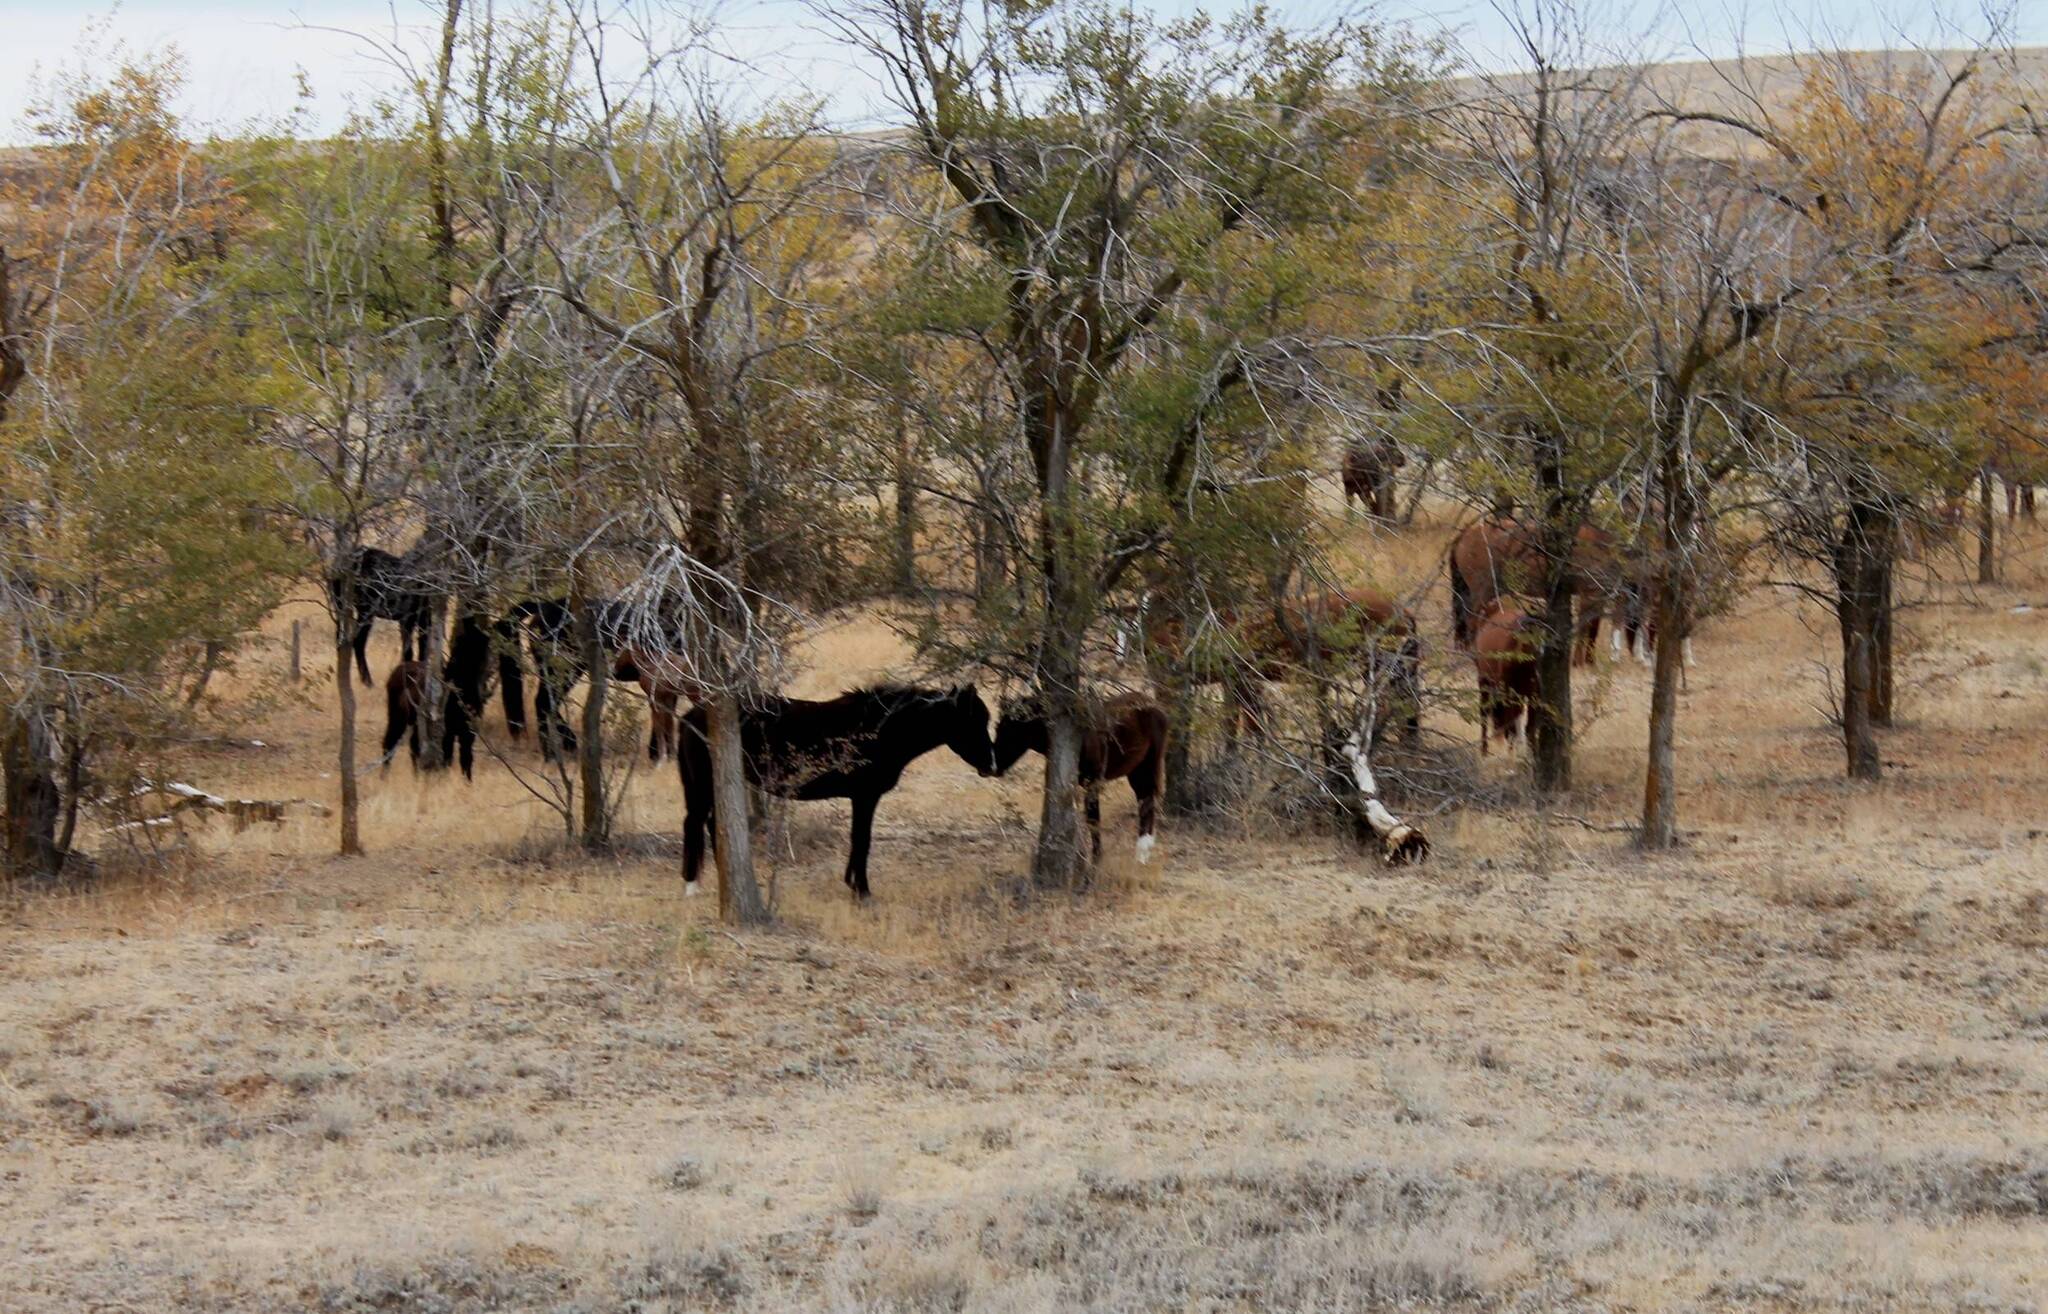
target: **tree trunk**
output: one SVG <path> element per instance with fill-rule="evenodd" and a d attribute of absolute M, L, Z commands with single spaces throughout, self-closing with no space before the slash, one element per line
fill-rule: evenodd
<path fill-rule="evenodd" d="M 992 512 L 984 509 L 976 509 L 970 513 L 973 519 L 974 575 L 973 584 L 977 607 L 983 610 L 1007 595 L 1010 583 L 1007 562 L 999 527 Z"/>
<path fill-rule="evenodd" d="M 65 856 L 56 839 L 62 800 L 56 779 L 52 736 L 47 720 L 33 712 L 25 715 L 18 709 L 9 709 L 0 725 L 0 803 L 4 803 L 5 871 L 9 879 L 53 879 L 60 873 Z"/>
<path fill-rule="evenodd" d="M 581 846 L 588 852 L 603 852 L 609 848 L 609 800 L 604 777 L 605 738 L 604 717 L 610 673 L 599 631 L 597 609 L 579 582 L 575 607 L 578 642 L 587 671 L 587 689 L 582 711 L 578 752 L 581 798 Z"/>
<path fill-rule="evenodd" d="M 1573 693 L 1572 674 L 1574 573 L 1568 564 L 1553 580 L 1548 601 L 1543 613 L 1543 643 L 1537 654 L 1537 698 L 1527 713 L 1527 730 L 1535 789 L 1546 796 L 1570 791 L 1572 784 Z"/>
<path fill-rule="evenodd" d="M 1577 519 L 1565 487 L 1562 435 L 1546 432 L 1537 436 L 1537 483 L 1545 492 L 1544 518 L 1539 530 L 1544 569 L 1542 644 L 1536 656 L 1537 698 L 1526 714 L 1535 789 L 1546 796 L 1570 790 L 1572 777 L 1572 651 L 1574 639 L 1572 607 L 1576 586 L 1575 546 Z"/>
<path fill-rule="evenodd" d="M 916 553 L 919 523 L 916 450 L 908 415 L 908 407 L 899 401 L 896 411 L 896 424 L 893 473 L 895 498 L 894 533 L 894 584 L 898 591 L 908 595 L 918 588 Z"/>
<path fill-rule="evenodd" d="M 1076 888 L 1083 870 L 1079 815 L 1079 755 L 1081 735 L 1082 653 L 1091 609 L 1080 544 L 1077 540 L 1071 477 L 1073 421 L 1057 402 L 1054 387 L 1047 381 L 1027 408 L 1040 496 L 1039 529 L 1044 612 L 1039 642 L 1038 691 L 1046 710 L 1048 734 L 1040 829 L 1032 865 L 1033 881 L 1041 888 Z"/>
<path fill-rule="evenodd" d="M 1872 504 L 1853 504 L 1833 559 L 1837 590 L 1836 610 L 1843 647 L 1843 680 L 1840 712 L 1849 777 L 1874 782 L 1882 777 L 1882 762 L 1873 720 L 1877 678 L 1877 650 L 1883 583 L 1879 541 L 1885 522 L 1885 512 Z"/>
<path fill-rule="evenodd" d="M 1687 416 L 1675 408 L 1664 415 L 1659 425 L 1657 477 L 1662 511 L 1657 550 L 1649 569 L 1657 637 L 1653 667 L 1643 807 L 1638 843 L 1644 850 L 1659 851 L 1677 847 L 1681 840 L 1677 822 L 1676 793 L 1676 719 L 1685 645 L 1691 622 L 1691 583 L 1695 573 L 1685 551 L 1694 538 L 1698 507 L 1686 465 L 1683 444 Z"/>
<path fill-rule="evenodd" d="M 343 581 L 341 615 L 337 617 L 335 656 L 335 672 L 339 710 L 339 738 L 337 754 L 337 768 L 340 784 L 339 815 L 339 853 L 343 856 L 356 856 L 363 852 L 359 830 L 359 803 L 356 766 L 356 706 L 351 639 L 354 628 L 354 580 Z"/>
<path fill-rule="evenodd" d="M 422 771 L 440 770 L 448 765 L 442 748 L 446 722 L 445 706 L 446 696 L 444 637 L 448 602 L 445 596 L 436 591 L 431 604 L 426 629 L 419 637 L 418 652 L 422 670 L 422 695 L 418 715 L 421 744 L 419 766 Z"/>
<path fill-rule="evenodd" d="M 1047 746 L 1040 829 L 1032 866 L 1033 882 L 1042 889 L 1077 889 L 1084 871 L 1081 829 L 1077 805 L 1081 792 L 1079 775 L 1080 725 L 1071 696 L 1060 696 L 1047 689 Z"/>
<path fill-rule="evenodd" d="M 1169 724 L 1169 732 L 1165 758 L 1165 779 L 1164 806 L 1171 816 L 1189 816 L 1196 811 L 1199 804 L 1190 767 L 1196 707 L 1196 688 L 1182 675 L 1173 672 L 1163 680 L 1154 680 L 1162 688 Z"/>
<path fill-rule="evenodd" d="M 745 774 L 739 698 L 731 692 L 718 692 L 705 703 L 713 792 L 714 855 L 718 879 L 719 910 L 724 921 L 745 925 L 764 924 L 771 918 L 755 879 L 748 802 L 749 792 Z"/>
<path fill-rule="evenodd" d="M 1876 610 L 1871 618 L 1872 647 L 1871 719 L 1874 726 L 1888 728 L 1894 725 L 1895 663 L 1894 655 L 1895 581 L 1895 541 L 1888 539 L 1877 544 L 1880 555 L 1877 571 Z"/>
<path fill-rule="evenodd" d="M 1988 468 L 1982 468 L 1978 474 L 1979 494 L 1977 583 L 1991 584 L 1996 582 L 1996 569 L 1994 531 L 1995 521 L 1993 506 L 1992 477 Z"/>

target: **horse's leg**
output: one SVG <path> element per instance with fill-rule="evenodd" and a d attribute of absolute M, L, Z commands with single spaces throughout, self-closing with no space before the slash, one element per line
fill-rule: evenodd
<path fill-rule="evenodd" d="M 1089 826 L 1091 839 L 1091 863 L 1099 864 L 1101 856 L 1101 805 L 1099 781 L 1090 781 L 1085 787 L 1085 814 Z"/>
<path fill-rule="evenodd" d="M 698 878 L 705 850 L 706 832 L 706 810 L 691 805 L 686 811 L 684 826 L 683 875 L 685 898 L 698 894 Z"/>
<path fill-rule="evenodd" d="M 1495 702 L 1492 692 L 1482 680 L 1480 687 L 1480 749 L 1482 758 L 1490 755 L 1489 730 L 1494 714 Z"/>
<path fill-rule="evenodd" d="M 415 659 L 415 631 L 417 622 L 408 614 L 398 621 L 401 633 L 402 660 L 409 662 Z"/>
<path fill-rule="evenodd" d="M 374 622 L 374 619 L 363 619 L 358 624 L 352 643 L 357 668 L 361 684 L 366 687 L 372 686 L 373 682 L 367 662 L 366 649 Z"/>
<path fill-rule="evenodd" d="M 405 735 L 408 723 L 406 716 L 398 707 L 394 705 L 387 719 L 387 727 L 383 737 L 381 767 L 387 772 L 397 744 Z"/>
<path fill-rule="evenodd" d="M 1157 809 L 1162 790 L 1161 770 L 1164 755 L 1162 747 L 1155 744 L 1150 752 L 1130 773 L 1129 780 L 1138 808 L 1136 851 L 1137 862 L 1141 865 L 1149 864 L 1156 842 Z"/>
<path fill-rule="evenodd" d="M 473 780 L 474 741 L 475 736 L 466 701 L 452 691 L 447 699 L 443 730 L 442 759 L 444 763 L 455 758 L 458 746 L 460 764 L 465 780 Z"/>
<path fill-rule="evenodd" d="M 649 691 L 650 721 L 648 748 L 650 760 L 659 762 L 665 752 L 674 752 L 677 719 L 676 714 L 677 697 L 673 692 L 658 687 Z"/>
<path fill-rule="evenodd" d="M 1239 712 L 1245 724 L 1245 730 L 1253 739 L 1262 741 L 1267 735 L 1263 720 L 1263 698 L 1254 678 L 1237 677 L 1233 680 L 1232 691 Z"/>
<path fill-rule="evenodd" d="M 872 825 L 879 798 L 875 795 L 860 795 L 852 799 L 852 817 L 848 860 L 844 880 L 857 898 L 866 899 L 871 893 L 867 876 L 867 865 L 872 836 Z"/>

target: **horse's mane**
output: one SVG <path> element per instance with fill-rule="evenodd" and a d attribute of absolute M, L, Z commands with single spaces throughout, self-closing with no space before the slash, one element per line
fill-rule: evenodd
<path fill-rule="evenodd" d="M 898 681 L 884 681 L 871 685 L 842 690 L 840 697 L 844 699 L 873 699 L 883 701 L 905 701 L 913 699 L 940 701 L 951 697 L 954 690 L 924 686 Z"/>

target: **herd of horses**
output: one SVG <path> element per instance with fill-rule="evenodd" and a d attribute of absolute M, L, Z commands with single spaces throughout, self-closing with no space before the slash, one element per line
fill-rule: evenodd
<path fill-rule="evenodd" d="M 875 809 L 911 762 L 943 746 L 984 777 L 1004 775 L 1027 752 L 1047 752 L 1047 718 L 1034 696 L 1003 703 L 991 734 L 991 712 L 972 684 L 946 689 L 889 682 L 818 701 L 766 694 L 749 699 L 741 715 L 742 756 L 749 782 L 768 794 L 799 800 L 846 798 L 853 813 L 844 882 L 859 898 L 869 895 L 868 863 Z M 1412 608 L 1385 593 L 1360 588 L 1286 597 L 1265 608 L 1211 610 L 1198 627 L 1168 615 L 1145 618 L 1143 640 L 1192 686 L 1219 685 L 1233 707 L 1232 730 L 1263 731 L 1263 686 L 1349 663 L 1390 696 L 1375 712 L 1371 735 L 1396 722 L 1410 744 L 1420 738 L 1421 634 Z M 527 730 L 525 686 L 534 677 L 533 711 L 543 756 L 559 761 L 578 741 L 562 710 L 570 688 L 589 673 L 570 602 L 560 598 L 523 600 L 498 618 L 458 615 L 445 648 L 442 756 L 472 777 L 477 731 L 494 667 L 508 732 L 517 741 Z M 1499 513 L 1463 528 L 1446 553 L 1454 640 L 1473 660 L 1481 702 L 1481 753 L 1489 751 L 1489 728 L 1513 751 L 1523 717 L 1537 697 L 1536 653 L 1541 624 L 1525 594 L 1545 564 L 1533 529 Z M 675 758 L 685 804 L 683 871 L 686 893 L 694 893 L 707 847 L 716 844 L 706 712 L 678 710 L 694 697 L 685 661 L 635 643 L 629 607 L 607 600 L 596 607 L 597 639 L 614 679 L 638 684 L 650 710 L 649 758 Z M 406 739 L 417 763 L 427 690 L 426 637 L 435 612 L 431 586 L 411 559 L 364 546 L 328 581 L 339 616 L 347 579 L 356 620 L 349 640 L 360 681 L 372 684 L 365 648 L 373 624 L 382 618 L 401 627 L 401 661 L 387 676 L 383 766 Z M 1082 728 L 1079 773 L 1094 856 L 1101 853 L 1100 790 L 1104 782 L 1126 779 L 1138 803 L 1137 859 L 1152 857 L 1165 782 L 1170 717 L 1148 693 L 1126 692 L 1096 700 Z M 1577 586 L 1574 661 L 1591 662 L 1602 618 L 1613 617 L 1616 649 L 1655 641 L 1644 615 L 1645 571 L 1625 569 L 1614 536 L 1590 527 L 1581 530 L 1572 553 Z"/>

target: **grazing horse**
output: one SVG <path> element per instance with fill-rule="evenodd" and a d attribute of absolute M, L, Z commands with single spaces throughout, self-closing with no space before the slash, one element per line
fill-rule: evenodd
<path fill-rule="evenodd" d="M 741 746 L 747 780 L 774 796 L 802 800 L 849 798 L 852 804 L 851 836 L 844 881 L 858 899 L 870 896 L 867 868 L 874 816 L 880 797 L 895 787 L 908 763 L 944 745 L 985 777 L 996 774 L 987 707 L 971 684 L 945 691 L 897 684 L 850 691 L 828 701 L 810 701 L 765 694 L 741 711 Z M 707 710 L 700 705 L 683 717 L 676 756 L 685 800 L 683 875 L 686 894 L 694 894 L 708 833 L 714 825 Z"/>
<path fill-rule="evenodd" d="M 1390 437 L 1382 435 L 1373 438 L 1353 437 L 1345 446 L 1341 469 L 1341 481 L 1346 514 L 1350 515 L 1353 498 L 1362 503 L 1369 514 L 1385 523 L 1395 519 L 1395 474 L 1406 465 L 1407 458 L 1401 447 Z"/>
<path fill-rule="evenodd" d="M 1138 804 L 1136 854 L 1139 864 L 1148 863 L 1155 844 L 1157 810 L 1164 791 L 1164 765 L 1169 726 L 1167 715 L 1148 695 L 1132 692 L 1108 698 L 1084 728 L 1079 761 L 1079 780 L 1084 787 L 1093 858 L 1101 859 L 1100 783 L 1127 777 Z M 1048 741 L 1046 719 L 1036 697 L 1005 706 L 994 738 L 994 761 L 997 775 L 1006 772 L 1027 750 L 1045 754 Z"/>
<path fill-rule="evenodd" d="M 374 547 L 360 546 L 353 552 L 347 569 L 332 570 L 326 583 L 335 615 L 342 615 L 344 581 L 354 578 L 355 628 L 351 641 L 360 680 L 365 687 L 373 683 L 366 659 L 366 646 L 376 619 L 391 619 L 401 626 L 402 661 L 414 661 L 416 632 L 424 644 L 424 632 L 432 617 L 433 594 L 414 561 L 416 550 L 401 557 Z"/>
<path fill-rule="evenodd" d="M 1477 621 L 1507 595 L 1529 595 L 1542 575 L 1545 559 L 1536 528 L 1511 518 L 1491 517 L 1468 526 L 1455 537 L 1446 557 L 1451 587 L 1453 633 L 1458 646 L 1471 651 Z M 1581 525 L 1576 532 L 1571 561 L 1576 577 L 1573 663 L 1584 666 L 1593 662 L 1600 624 L 1619 571 L 1614 535 L 1595 526 Z"/>
<path fill-rule="evenodd" d="M 444 667 L 445 695 L 442 749 L 444 762 L 458 754 L 464 779 L 473 779 L 476 726 L 484 699 L 484 685 L 492 646 L 490 637 L 473 616 L 465 616 L 458 622 Z M 386 682 L 387 719 L 381 764 L 387 767 L 400 739 L 409 735 L 410 755 L 416 767 L 420 753 L 419 712 L 425 701 L 425 663 L 411 659 L 394 668 Z"/>
<path fill-rule="evenodd" d="M 525 727 L 523 684 L 520 672 L 517 635 L 525 632 L 536 681 L 533 709 L 544 757 L 550 761 L 576 748 L 577 737 L 560 710 L 566 694 L 587 672 L 576 630 L 574 611 L 567 599 L 529 599 L 514 605 L 497 627 L 506 640 L 500 650 L 501 695 L 509 731 L 517 739 Z M 617 653 L 625 646 L 632 615 L 628 605 L 610 599 L 599 601 L 598 623 L 600 647 L 606 652 Z"/>
<path fill-rule="evenodd" d="M 1497 599 L 1494 606 L 1479 621 L 1472 645 L 1480 695 L 1480 741 L 1482 756 L 1487 755 L 1489 722 L 1512 755 L 1524 713 L 1537 699 L 1536 645 L 1540 642 L 1540 622 L 1512 603 Z"/>

